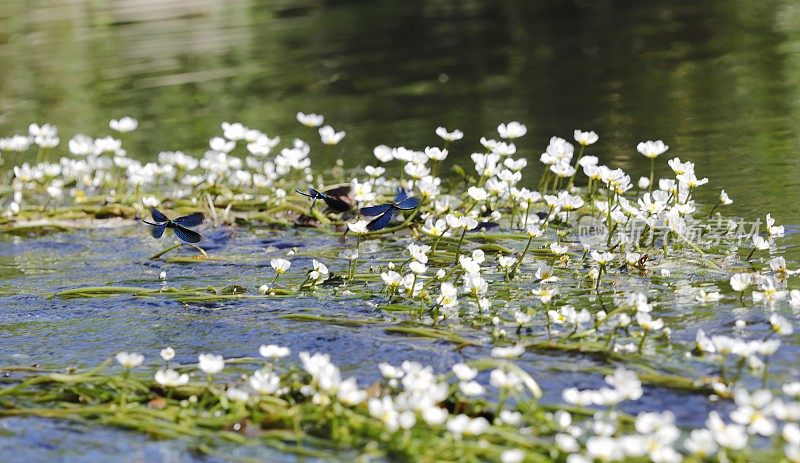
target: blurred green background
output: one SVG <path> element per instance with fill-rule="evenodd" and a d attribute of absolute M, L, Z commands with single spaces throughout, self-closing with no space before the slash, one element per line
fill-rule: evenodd
<path fill-rule="evenodd" d="M 634 174 L 646 174 L 650 164 L 634 150 L 639 140 L 662 138 L 672 149 L 659 160 L 660 172 L 667 174 L 666 160 L 675 155 L 696 161 L 698 175 L 712 178 L 704 193 L 711 199 L 724 187 L 732 194 L 735 213 L 754 217 L 771 210 L 780 222 L 800 223 L 798 133 L 800 99 L 800 2 L 788 0 L 648 1 L 411 0 L 345 1 L 167 0 L 0 0 L 0 137 L 24 131 L 30 122 L 51 122 L 59 126 L 63 145 L 74 133 L 108 134 L 107 120 L 127 114 L 140 119 L 140 129 L 125 140 L 131 155 L 152 160 L 159 151 L 180 149 L 200 156 L 222 120 L 239 121 L 272 135 L 317 139 L 316 133 L 294 122 L 296 111 L 321 112 L 336 129 L 348 131 L 337 151 L 314 157 L 319 168 L 336 155 L 354 164 L 373 162 L 371 148 L 380 143 L 418 148 L 439 142 L 433 132 L 437 125 L 463 129 L 467 136 L 454 147 L 454 158 L 479 150 L 478 137 L 495 135 L 496 124 L 516 119 L 528 125 L 529 134 L 518 142 L 520 153 L 531 160 L 527 173 L 539 175 L 538 157 L 552 134 L 570 138 L 574 128 L 597 130 L 602 139 L 589 152 Z"/>

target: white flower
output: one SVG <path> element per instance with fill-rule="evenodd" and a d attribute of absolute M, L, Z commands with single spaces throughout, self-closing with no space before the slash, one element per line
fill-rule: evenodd
<path fill-rule="evenodd" d="M 226 139 L 234 141 L 244 140 L 247 136 L 248 131 L 249 129 L 242 124 L 237 122 L 235 123 L 222 122 L 221 127 L 223 131 L 223 135 Z M 253 134 L 254 138 L 258 135 Z"/>
<path fill-rule="evenodd" d="M 453 372 L 460 381 L 470 381 L 474 379 L 478 374 L 478 370 L 467 365 L 463 363 L 455 363 L 451 368 Z"/>
<path fill-rule="evenodd" d="M 166 280 L 167 275 L 166 272 L 167 271 L 161 271 L 159 275 L 159 279 L 163 281 Z"/>
<path fill-rule="evenodd" d="M 562 245 L 556 242 L 552 242 L 549 247 L 552 252 L 556 255 L 559 256 L 564 254 L 568 251 L 568 247 L 564 245 Z"/>
<path fill-rule="evenodd" d="M 172 360 L 175 356 L 175 351 L 174 349 L 170 347 L 166 347 L 160 351 L 160 355 L 162 359 L 168 362 Z"/>
<path fill-rule="evenodd" d="M 505 424 L 512 426 L 519 426 L 522 421 L 522 414 L 519 412 L 503 409 L 495 420 Z"/>
<path fill-rule="evenodd" d="M 423 164 L 417 164 L 410 162 L 404 166 L 404 172 L 412 179 L 417 181 L 430 174 L 430 169 Z"/>
<path fill-rule="evenodd" d="M 15 135 L 9 138 L 0 138 L 0 151 L 23 152 L 29 149 L 31 142 L 30 138 L 26 136 L 20 135 Z"/>
<path fill-rule="evenodd" d="M 441 149 L 437 147 L 425 147 L 425 154 L 431 159 L 437 161 L 442 161 L 446 159 L 449 153 L 447 149 Z"/>
<path fill-rule="evenodd" d="M 578 129 L 574 129 L 574 137 L 575 141 L 581 145 L 586 146 L 593 144 L 598 141 L 599 137 L 594 131 L 584 132 Z"/>
<path fill-rule="evenodd" d="M 664 144 L 664 142 L 660 140 L 652 141 L 640 142 L 637 146 L 637 151 L 641 154 L 649 158 L 654 159 L 668 150 L 669 146 Z"/>
<path fill-rule="evenodd" d="M 261 345 L 259 349 L 259 354 L 263 357 L 272 359 L 276 359 L 280 358 L 287 357 L 291 352 L 289 348 L 271 344 L 269 345 Z"/>
<path fill-rule="evenodd" d="M 766 216 L 766 221 L 767 229 L 769 233 L 770 237 L 779 237 L 784 236 L 785 231 L 784 226 L 776 226 L 774 218 L 771 217 L 771 214 L 768 213 Z"/>
<path fill-rule="evenodd" d="M 381 277 L 385 284 L 391 288 L 396 288 L 400 286 L 402 280 L 402 276 L 398 272 L 394 271 L 385 272 L 381 273 Z"/>
<path fill-rule="evenodd" d="M 782 433 L 782 437 L 788 442 L 792 444 L 796 445 L 800 444 L 800 426 L 796 423 L 787 423 L 783 426 Z"/>
<path fill-rule="evenodd" d="M 525 455 L 523 451 L 519 449 L 510 449 L 502 452 L 500 457 L 501 463 L 521 463 L 524 459 Z"/>
<path fill-rule="evenodd" d="M 497 358 L 513 358 L 521 356 L 525 352 L 525 347 L 519 343 L 518 345 L 503 347 L 494 347 L 491 351 L 491 356 Z"/>
<path fill-rule="evenodd" d="M 447 423 L 447 429 L 459 439 L 463 435 L 467 435 L 476 436 L 484 433 L 490 426 L 489 422 L 484 417 L 472 418 L 463 414 L 458 415 L 458 416 L 450 418 Z"/>
<path fill-rule="evenodd" d="M 748 434 L 758 434 L 768 437 L 774 434 L 776 430 L 776 425 L 770 418 L 771 412 L 770 408 L 772 403 L 773 397 L 771 393 L 767 390 L 757 390 L 752 393 L 740 389 L 735 391 L 734 395 L 735 401 L 738 407 L 730 413 L 731 420 L 736 423 L 746 427 Z"/>
<path fill-rule="evenodd" d="M 327 279 L 329 275 L 329 270 L 327 266 L 313 258 L 312 263 L 312 269 L 309 273 L 309 277 L 315 282 L 319 283 Z"/>
<path fill-rule="evenodd" d="M 125 133 L 133 131 L 138 127 L 138 122 L 137 120 L 127 116 L 125 116 L 118 120 L 117 119 L 113 119 L 109 122 L 109 126 L 111 129 L 121 133 Z"/>
<path fill-rule="evenodd" d="M 512 268 L 516 261 L 516 258 L 512 256 L 508 256 L 498 255 L 498 265 L 502 270 L 508 270 Z"/>
<path fill-rule="evenodd" d="M 526 126 L 516 121 L 513 121 L 506 124 L 500 124 L 497 128 L 499 134 L 501 138 L 510 139 L 515 139 L 524 136 L 527 132 Z"/>
<path fill-rule="evenodd" d="M 789 320 L 777 314 L 772 313 L 769 318 L 769 321 L 773 331 L 782 336 L 789 335 L 793 334 L 793 326 Z"/>
<path fill-rule="evenodd" d="M 457 293 L 457 289 L 452 283 L 448 282 L 443 282 L 440 287 L 441 294 L 437 299 L 437 304 L 445 308 L 450 308 L 454 307 L 458 305 Z M 455 372 L 455 365 L 454 370 Z"/>
<path fill-rule="evenodd" d="M 542 287 L 540 288 L 536 288 L 530 291 L 533 295 L 539 298 L 540 302 L 546 304 L 550 302 L 554 296 L 558 295 L 558 288 L 556 287 L 552 288 Z"/>
<path fill-rule="evenodd" d="M 71 153 L 77 156 L 87 156 L 95 153 L 94 139 L 82 134 L 78 134 L 68 141 L 68 148 Z"/>
<path fill-rule="evenodd" d="M 468 193 L 471 198 L 476 201 L 485 201 L 488 197 L 488 193 L 482 188 L 472 186 L 468 189 Z"/>
<path fill-rule="evenodd" d="M 485 388 L 479 383 L 475 381 L 469 381 L 467 382 L 460 382 L 458 386 L 461 393 L 468 397 L 474 397 L 479 396 L 484 394 Z"/>
<path fill-rule="evenodd" d="M 563 433 L 559 433 L 554 436 L 555 443 L 557 448 L 563 452 L 568 453 L 574 453 L 578 451 L 580 447 L 575 437 L 569 434 Z"/>
<path fill-rule="evenodd" d="M 156 382 L 163 386 L 170 387 L 175 387 L 184 385 L 189 382 L 189 374 L 180 374 L 176 371 L 172 369 L 160 369 L 153 375 Z"/>
<path fill-rule="evenodd" d="M 391 380 L 396 380 L 402 378 L 406 372 L 402 368 L 391 365 L 387 363 L 379 363 L 378 366 L 380 371 L 384 378 Z"/>
<path fill-rule="evenodd" d="M 366 174 L 368 175 L 372 178 L 378 178 L 382 176 L 385 172 L 385 168 L 380 166 L 377 167 L 369 165 L 364 168 Z"/>
<path fill-rule="evenodd" d="M 526 231 L 529 237 L 536 238 L 542 236 L 543 232 L 540 227 L 536 224 L 529 224 L 526 229 Z"/>
<path fill-rule="evenodd" d="M 737 424 L 725 424 L 716 411 L 711 411 L 706 422 L 706 426 L 711 433 L 718 445 L 722 447 L 734 450 L 741 450 L 747 446 L 748 437 L 744 427 Z"/>
<path fill-rule="evenodd" d="M 609 252 L 605 252 L 601 253 L 597 251 L 592 251 L 591 254 L 592 259 L 600 265 L 605 266 L 614 259 L 614 254 Z"/>
<path fill-rule="evenodd" d="M 790 291 L 790 298 L 789 302 L 792 308 L 796 309 L 800 308 L 800 290 L 798 290 L 794 289 Z"/>
<path fill-rule="evenodd" d="M 771 304 L 777 301 L 785 299 L 787 292 L 784 290 L 778 290 L 776 280 L 772 277 L 763 277 L 759 287 L 762 292 L 755 291 L 752 293 L 753 301 L 767 303 Z"/>
<path fill-rule="evenodd" d="M 729 196 L 724 189 L 720 191 L 719 199 L 721 204 L 724 205 L 729 205 L 733 203 L 732 199 Z"/>
<path fill-rule="evenodd" d="M 215 151 L 217 159 L 223 159 L 225 158 L 219 154 L 228 154 L 234 149 L 236 145 L 236 141 L 229 141 L 222 137 L 214 137 L 209 140 L 209 146 L 214 153 Z M 209 156 L 207 152 L 207 156 Z M 212 155 L 214 156 L 213 152 Z M 96 143 L 97 146 L 97 140 Z"/>
<path fill-rule="evenodd" d="M 249 398 L 249 393 L 245 390 L 234 387 L 229 387 L 226 391 L 226 397 L 230 400 L 234 402 L 246 402 Z"/>
<path fill-rule="evenodd" d="M 299 111 L 296 116 L 298 122 L 302 124 L 307 127 L 312 128 L 320 126 L 324 121 L 324 116 L 313 113 L 305 114 Z"/>
<path fill-rule="evenodd" d="M 350 231 L 358 235 L 366 234 L 369 231 L 367 227 L 368 223 L 366 220 L 359 220 L 355 222 L 347 224 L 349 231 Z"/>
<path fill-rule="evenodd" d="M 427 267 L 422 263 L 418 261 L 414 261 L 409 264 L 409 268 L 413 273 L 418 274 L 422 274 L 426 271 Z"/>
<path fill-rule="evenodd" d="M 519 390 L 522 386 L 522 379 L 516 373 L 510 372 L 500 369 L 494 369 L 490 374 L 490 383 L 493 387 L 514 390 Z"/>
<path fill-rule="evenodd" d="M 275 258 L 270 261 L 271 267 L 275 270 L 278 275 L 284 274 L 291 266 L 291 262 L 285 259 L 279 258 Z"/>
<path fill-rule="evenodd" d="M 121 148 L 121 141 L 113 138 L 109 136 L 100 139 L 100 138 L 94 140 L 95 154 L 107 153 L 114 153 L 118 152 Z"/>
<path fill-rule="evenodd" d="M 280 379 L 278 375 L 271 371 L 267 370 L 256 370 L 248 381 L 251 388 L 257 393 L 267 395 L 275 394 L 280 389 Z"/>
<path fill-rule="evenodd" d="M 368 401 L 368 409 L 371 416 L 381 421 L 387 429 L 391 432 L 397 431 L 400 427 L 400 414 L 395 407 L 392 397 L 388 396 L 381 398 L 373 398 Z"/>
<path fill-rule="evenodd" d="M 770 267 L 775 273 L 789 275 L 796 273 L 788 270 L 786 264 L 785 258 L 782 256 L 776 256 L 771 258 L 769 262 Z"/>
<path fill-rule="evenodd" d="M 752 238 L 753 243 L 754 247 L 758 250 L 765 250 L 769 249 L 770 246 L 769 242 L 762 237 L 758 235 L 754 235 Z"/>
<path fill-rule="evenodd" d="M 346 250 L 342 251 L 341 256 L 347 260 L 352 262 L 357 260 L 359 256 L 359 251 L 356 249 L 344 249 Z"/>
<path fill-rule="evenodd" d="M 586 309 L 581 309 L 580 313 L 572 305 L 565 305 L 557 311 L 553 310 L 548 310 L 548 316 L 551 322 L 558 325 L 564 324 L 571 325 L 579 325 L 588 322 L 591 318 L 591 313 Z"/>
<path fill-rule="evenodd" d="M 447 419 L 449 415 L 447 410 L 436 406 L 432 406 L 430 407 L 426 407 L 422 412 L 422 417 L 425 422 L 430 426 L 440 425 L 444 423 Z"/>
<path fill-rule="evenodd" d="M 341 382 L 338 387 L 337 396 L 340 401 L 346 405 L 352 406 L 357 405 L 363 402 L 367 399 L 367 391 L 359 389 L 355 378 L 351 377 Z M 406 427 L 413 426 L 413 422 L 410 426 L 402 422 L 403 418 L 408 419 L 408 417 L 401 417 L 401 426 Z"/>
<path fill-rule="evenodd" d="M 464 291 L 474 296 L 481 295 L 485 294 L 488 289 L 488 284 L 486 280 L 478 273 L 468 273 L 463 276 L 462 279 L 464 283 Z"/>
<path fill-rule="evenodd" d="M 438 127 L 435 131 L 436 135 L 437 135 L 441 138 L 446 141 L 451 142 L 459 140 L 463 138 L 463 132 L 457 129 L 453 130 L 452 132 L 448 132 L 445 127 Z"/>
<path fill-rule="evenodd" d="M 656 331 L 661 330 L 664 326 L 664 321 L 660 318 L 654 320 L 649 313 L 641 312 L 636 312 L 636 320 L 639 325 L 643 330 L 648 331 Z"/>
<path fill-rule="evenodd" d="M 626 298 L 626 305 L 632 307 L 638 312 L 643 312 L 648 313 L 652 311 L 652 305 L 648 301 L 647 296 L 643 293 L 630 293 Z"/>
<path fill-rule="evenodd" d="M 690 434 L 688 439 L 683 443 L 691 454 L 703 457 L 711 456 L 717 451 L 718 447 L 711 432 L 707 429 L 694 429 Z"/>
<path fill-rule="evenodd" d="M 427 253 L 431 251 L 431 247 L 427 245 L 419 245 L 415 243 L 410 243 L 407 248 L 412 258 L 417 261 L 424 264 L 428 263 L 428 258 Z"/>
<path fill-rule="evenodd" d="M 745 291 L 752 281 L 752 276 L 747 273 L 738 273 L 731 276 L 730 280 L 730 284 L 733 290 L 739 292 Z"/>
<path fill-rule="evenodd" d="M 700 303 L 706 303 L 717 302 L 721 300 L 722 296 L 719 292 L 714 291 L 710 292 L 705 291 L 704 289 L 700 289 L 696 295 L 695 300 Z"/>
<path fill-rule="evenodd" d="M 144 360 L 144 356 L 142 354 L 130 352 L 119 352 L 116 356 L 116 361 L 126 369 L 131 369 L 136 367 L 142 364 Z"/>
<path fill-rule="evenodd" d="M 270 290 L 270 286 L 266 284 L 263 284 L 259 286 L 258 290 L 260 294 L 264 295 L 268 294 Z"/>
<path fill-rule="evenodd" d="M 385 163 L 393 160 L 394 158 L 393 149 L 385 145 L 378 145 L 373 149 L 373 153 L 376 158 L 380 161 Z"/>
<path fill-rule="evenodd" d="M 344 131 L 336 132 L 331 126 L 327 125 L 319 129 L 319 134 L 321 138 L 322 143 L 326 145 L 336 145 L 345 137 L 346 133 Z"/>
<path fill-rule="evenodd" d="M 619 442 L 612 437 L 600 436 L 591 436 L 586 443 L 586 450 L 589 457 L 596 460 L 605 461 L 614 461 L 623 459 L 624 454 L 623 450 Z M 573 463 L 571 460 L 569 463 Z M 587 461 L 592 461 L 591 459 Z"/>
<path fill-rule="evenodd" d="M 199 362 L 198 364 L 198 368 L 208 375 L 216 374 L 222 371 L 224 367 L 224 360 L 221 355 L 207 354 L 200 354 L 198 357 Z"/>
<path fill-rule="evenodd" d="M 57 127 L 51 124 L 46 123 L 41 125 L 41 126 L 35 123 L 29 124 L 28 132 L 29 136 L 34 139 L 39 138 L 53 138 L 57 137 L 58 131 Z"/>

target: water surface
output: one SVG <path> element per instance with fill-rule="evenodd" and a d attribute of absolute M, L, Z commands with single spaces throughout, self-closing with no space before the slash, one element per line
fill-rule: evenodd
<path fill-rule="evenodd" d="M 497 123 L 516 119 L 529 125 L 528 135 L 517 144 L 529 159 L 528 175 L 538 176 L 536 161 L 551 135 L 570 136 L 574 128 L 597 130 L 602 140 L 589 152 L 634 174 L 646 174 L 647 164 L 634 150 L 638 140 L 661 138 L 671 146 L 670 153 L 696 162 L 698 174 L 712 178 L 703 195 L 711 199 L 724 187 L 736 202 L 727 212 L 754 219 L 770 210 L 780 223 L 800 224 L 797 121 L 800 114 L 800 7 L 792 1 L 533 2 L 525 1 L 384 1 L 364 2 L 150 1 L 4 0 L 0 2 L 0 136 L 23 131 L 31 121 L 58 124 L 63 142 L 76 133 L 108 134 L 107 119 L 128 114 L 139 119 L 141 129 L 125 137 L 131 156 L 151 161 L 159 151 L 180 149 L 200 156 L 222 120 L 239 121 L 270 134 L 314 140 L 317 135 L 294 122 L 295 111 L 318 112 L 349 135 L 339 147 L 325 151 L 315 144 L 312 159 L 318 169 L 341 157 L 350 165 L 374 163 L 372 148 L 380 143 L 418 148 L 439 142 L 433 132 L 438 125 L 462 129 L 467 136 L 452 149 L 456 162 L 479 148 L 478 137 L 493 134 Z M 455 362 L 487 354 L 481 347 L 456 351 L 448 344 L 391 336 L 378 327 L 357 328 L 292 321 L 277 317 L 291 312 L 353 317 L 386 317 L 372 301 L 309 297 L 290 300 L 196 304 L 119 297 L 85 300 L 49 298 L 55 291 L 71 287 L 108 284 L 158 287 L 158 272 L 168 271 L 168 284 L 179 286 L 243 284 L 253 289 L 272 276 L 267 259 L 296 245 L 307 255 L 329 251 L 340 243 L 308 231 L 275 233 L 264 230 L 236 229 L 210 231 L 214 252 L 237 260 L 191 266 L 153 264 L 145 258 L 160 248 L 140 226 L 33 237 L 0 237 L 0 364 L 93 365 L 118 350 L 137 349 L 153 355 L 166 344 L 178 350 L 178 361 L 193 362 L 198 352 L 217 352 L 229 357 L 253 354 L 260 343 L 280 343 L 299 350 L 327 351 L 344 370 L 366 384 L 378 378 L 377 361 L 419 360 L 443 371 Z M 157 442 L 123 431 L 78 427 L 40 420 L 0 420 L 0 450 L 25 447 L 21 460 L 93 461 L 125 454 L 127 461 L 213 461 L 193 454 L 179 442 Z M 523 361 L 546 390 L 545 400 L 556 400 L 563 386 L 597 387 L 602 376 L 581 371 L 596 364 L 587 358 L 566 357 L 528 353 Z M 673 333 L 677 339 L 690 339 L 699 326 L 712 333 L 729 333 L 739 313 L 734 306 L 713 314 L 675 302 L 663 315 L 681 317 L 686 327 Z M 681 423 L 697 425 L 713 406 L 702 397 L 649 388 L 641 404 L 651 409 L 674 408 Z M 797 376 L 797 343 L 782 349 L 773 366 L 779 375 Z M 295 269 L 308 265 L 309 257 L 295 259 Z"/>

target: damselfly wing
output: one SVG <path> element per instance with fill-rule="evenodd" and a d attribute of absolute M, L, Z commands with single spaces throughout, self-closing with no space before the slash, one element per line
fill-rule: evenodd
<path fill-rule="evenodd" d="M 199 243 L 202 239 L 202 235 L 194 231 L 177 224 L 174 224 L 173 230 L 176 236 L 180 239 L 186 242 L 191 243 Z"/>
<path fill-rule="evenodd" d="M 186 227 L 191 227 L 198 226 L 202 223 L 204 219 L 204 215 L 199 212 L 194 213 L 174 219 L 174 223 L 181 226 Z"/>
<path fill-rule="evenodd" d="M 386 227 L 391 221 L 394 215 L 395 210 L 392 208 L 390 208 L 367 224 L 367 229 L 370 231 L 377 231 L 382 229 Z"/>
<path fill-rule="evenodd" d="M 360 208 L 360 214 L 368 217 L 372 217 L 380 215 L 388 211 L 393 209 L 393 204 L 383 204 L 381 205 L 371 206 Z"/>
<path fill-rule="evenodd" d="M 166 228 L 166 223 L 161 223 L 163 224 L 155 224 L 151 230 L 151 234 L 153 238 L 160 239 L 163 234 Z"/>
<path fill-rule="evenodd" d="M 329 210 L 338 213 L 346 212 L 353 208 L 354 202 L 351 196 L 351 186 L 347 185 L 342 186 L 326 190 L 324 193 L 323 199 L 328 207 Z"/>
<path fill-rule="evenodd" d="M 396 209 L 407 210 L 411 210 L 417 208 L 420 203 L 420 199 L 416 197 L 408 197 L 395 204 Z"/>
<path fill-rule="evenodd" d="M 155 207 L 151 207 L 151 215 L 154 221 L 158 223 L 162 223 L 169 222 L 170 219 L 167 217 L 157 209 Z"/>
<path fill-rule="evenodd" d="M 398 187 L 394 203 L 396 204 L 401 202 L 408 197 L 407 193 L 402 187 Z"/>
<path fill-rule="evenodd" d="M 325 212 L 333 211 L 337 213 L 346 212 L 352 208 L 352 200 L 349 196 L 351 190 L 350 186 L 344 186 L 326 190 L 325 192 L 321 192 L 312 188 L 309 188 L 309 193 L 305 193 L 297 189 L 295 191 L 304 196 L 312 198 L 311 210 L 318 199 L 322 199 L 326 204 L 327 208 Z"/>

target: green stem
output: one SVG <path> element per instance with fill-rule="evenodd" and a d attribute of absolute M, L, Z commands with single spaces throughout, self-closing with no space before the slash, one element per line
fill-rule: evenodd
<path fill-rule="evenodd" d="M 458 264 L 460 255 L 460 249 L 461 249 L 465 233 L 466 233 L 466 227 L 464 227 L 459 240 L 455 254 L 455 259 L 453 263 L 454 266 Z"/>
<path fill-rule="evenodd" d="M 173 245 L 149 257 L 149 260 L 156 260 L 173 250 L 178 248 L 183 244 L 181 243 L 177 243 Z"/>
<path fill-rule="evenodd" d="M 513 269 L 510 273 L 509 279 L 513 279 L 514 278 L 525 256 L 528 251 L 533 239 L 533 236 L 529 236 L 529 238 L 523 251 L 515 263 Z"/>
<path fill-rule="evenodd" d="M 578 167 L 579 166 L 579 162 L 582 158 L 585 147 L 585 145 L 581 145 L 574 167 L 575 171 L 570 178 L 566 189 L 567 189 L 568 192 L 572 187 L 574 183 L 574 180 L 576 176 Z"/>
<path fill-rule="evenodd" d="M 638 351 L 641 355 L 643 348 L 648 332 L 647 330 L 644 330 L 642 336 L 638 345 Z"/>

